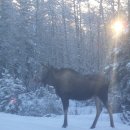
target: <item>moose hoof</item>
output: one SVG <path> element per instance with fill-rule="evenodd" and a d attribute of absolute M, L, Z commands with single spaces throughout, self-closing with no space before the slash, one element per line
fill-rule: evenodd
<path fill-rule="evenodd" d="M 90 130 L 91 129 L 94 129 L 95 127 L 96 126 L 91 126 Z"/>
<path fill-rule="evenodd" d="M 110 127 L 115 128 L 115 126 L 113 125 Z"/>
<path fill-rule="evenodd" d="M 66 128 L 68 126 L 63 124 L 62 128 Z"/>

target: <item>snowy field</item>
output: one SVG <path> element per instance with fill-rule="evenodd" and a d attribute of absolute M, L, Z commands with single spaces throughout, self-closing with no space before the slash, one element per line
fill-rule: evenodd
<path fill-rule="evenodd" d="M 2 113 L 0 113 L 0 130 L 64 130 L 89 130 L 93 120 L 94 120 L 95 115 L 94 114 L 82 115 L 69 115 L 68 121 L 69 125 L 66 129 L 65 128 L 61 128 L 62 123 L 63 119 L 63 115 L 59 116 L 47 117 L 27 117 L 14 115 Z M 114 117 L 115 124 L 116 128 L 111 128 L 109 125 L 109 119 L 107 114 L 101 114 L 100 118 L 97 124 L 97 127 L 93 130 L 130 130 L 130 126 L 129 126 L 122 124 L 122 123 L 119 118 L 119 115 L 115 114 Z"/>

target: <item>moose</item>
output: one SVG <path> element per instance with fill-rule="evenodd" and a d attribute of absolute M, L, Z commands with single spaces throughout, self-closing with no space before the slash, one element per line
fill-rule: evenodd
<path fill-rule="evenodd" d="M 63 126 L 61 127 L 65 128 L 68 126 L 67 115 L 69 104 L 69 99 L 76 100 L 86 100 L 91 98 L 94 97 L 96 105 L 96 116 L 91 127 L 91 129 L 95 128 L 96 124 L 102 110 L 102 104 L 100 103 L 103 103 L 107 110 L 110 118 L 110 123 L 111 127 L 114 127 L 114 125 L 112 113 L 111 108 L 108 102 L 108 93 L 109 81 L 103 74 L 83 75 L 76 71 L 72 69 L 68 68 L 64 68 L 58 69 L 51 66 L 46 66 L 46 69 L 43 69 L 47 71 L 45 71 L 42 77 L 42 81 L 46 87 L 47 83 L 49 85 L 54 86 L 56 93 L 61 99 L 63 107 L 64 115 L 64 119 Z"/>

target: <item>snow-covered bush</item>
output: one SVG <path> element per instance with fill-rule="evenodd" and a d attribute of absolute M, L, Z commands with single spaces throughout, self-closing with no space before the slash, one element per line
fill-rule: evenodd
<path fill-rule="evenodd" d="M 62 108 L 60 99 L 54 94 L 51 93 L 45 88 L 42 87 L 40 88 L 36 91 L 34 92 L 30 92 L 19 95 L 19 100 L 21 100 L 21 105 L 19 107 L 19 113 L 20 115 L 37 116 L 42 116 L 48 114 L 61 114 L 62 112 Z"/>
<path fill-rule="evenodd" d="M 18 95 L 24 92 L 25 92 L 25 88 L 22 84 L 22 81 L 16 78 L 16 79 L 9 74 L 8 69 L 7 71 L 5 68 L 4 73 L 2 73 L 2 78 L 0 80 L 0 111 L 15 113 L 17 113 L 18 109 L 19 102 L 18 97 Z"/>
<path fill-rule="evenodd" d="M 36 116 L 42 116 L 48 114 L 61 114 L 62 112 L 62 108 L 60 99 L 57 97 L 53 89 L 51 89 L 51 93 L 47 88 L 41 87 L 35 91 L 33 91 L 27 92 L 26 89 L 23 84 L 22 81 L 17 78 L 12 77 L 6 69 L 5 70 L 3 74 L 2 72 L 2 76 L 0 79 L 0 111 L 6 112 L 23 115 Z"/>
<path fill-rule="evenodd" d="M 122 111 L 121 117 L 122 121 L 126 124 L 129 124 L 130 126 L 130 75 L 126 75 L 122 81 L 122 85 L 121 83 L 122 87 L 122 91 L 123 89 L 122 94 L 122 105 L 121 103 Z"/>
<path fill-rule="evenodd" d="M 113 103 L 113 105 L 117 112 L 121 112 L 122 113 L 121 116 L 122 121 L 127 124 L 130 124 L 130 41 L 126 41 L 128 42 L 122 44 L 119 48 L 115 50 L 119 50 L 118 53 L 115 51 L 112 53 L 113 57 L 111 57 L 110 64 L 105 68 L 105 72 L 110 75 L 111 81 L 114 81 L 114 84 L 111 84 L 111 91 L 112 93 L 111 100 Z M 116 68 L 114 70 L 114 64 L 117 64 Z"/>

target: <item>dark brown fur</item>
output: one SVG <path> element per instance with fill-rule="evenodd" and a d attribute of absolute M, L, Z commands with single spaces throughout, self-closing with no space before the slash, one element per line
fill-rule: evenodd
<path fill-rule="evenodd" d="M 94 74 L 96 75 L 82 75 L 75 71 L 71 69 L 65 69 L 67 68 L 61 69 L 56 69 L 52 67 L 51 68 L 47 68 L 47 72 L 46 73 L 44 77 L 43 75 L 43 81 L 46 85 L 47 84 L 54 86 L 55 89 L 58 96 L 61 98 L 63 106 L 64 112 L 64 121 L 63 125 L 64 129 L 68 125 L 67 118 L 67 114 L 69 103 L 69 99 L 80 100 L 85 100 L 95 97 L 96 101 L 97 113 L 94 121 L 91 127 L 91 128 L 95 128 L 96 124 L 102 109 L 100 102 L 101 100 L 107 109 L 110 117 L 110 121 L 111 127 L 114 127 L 114 124 L 111 110 L 108 103 L 108 92 L 109 82 L 105 77 L 104 75 Z"/>

